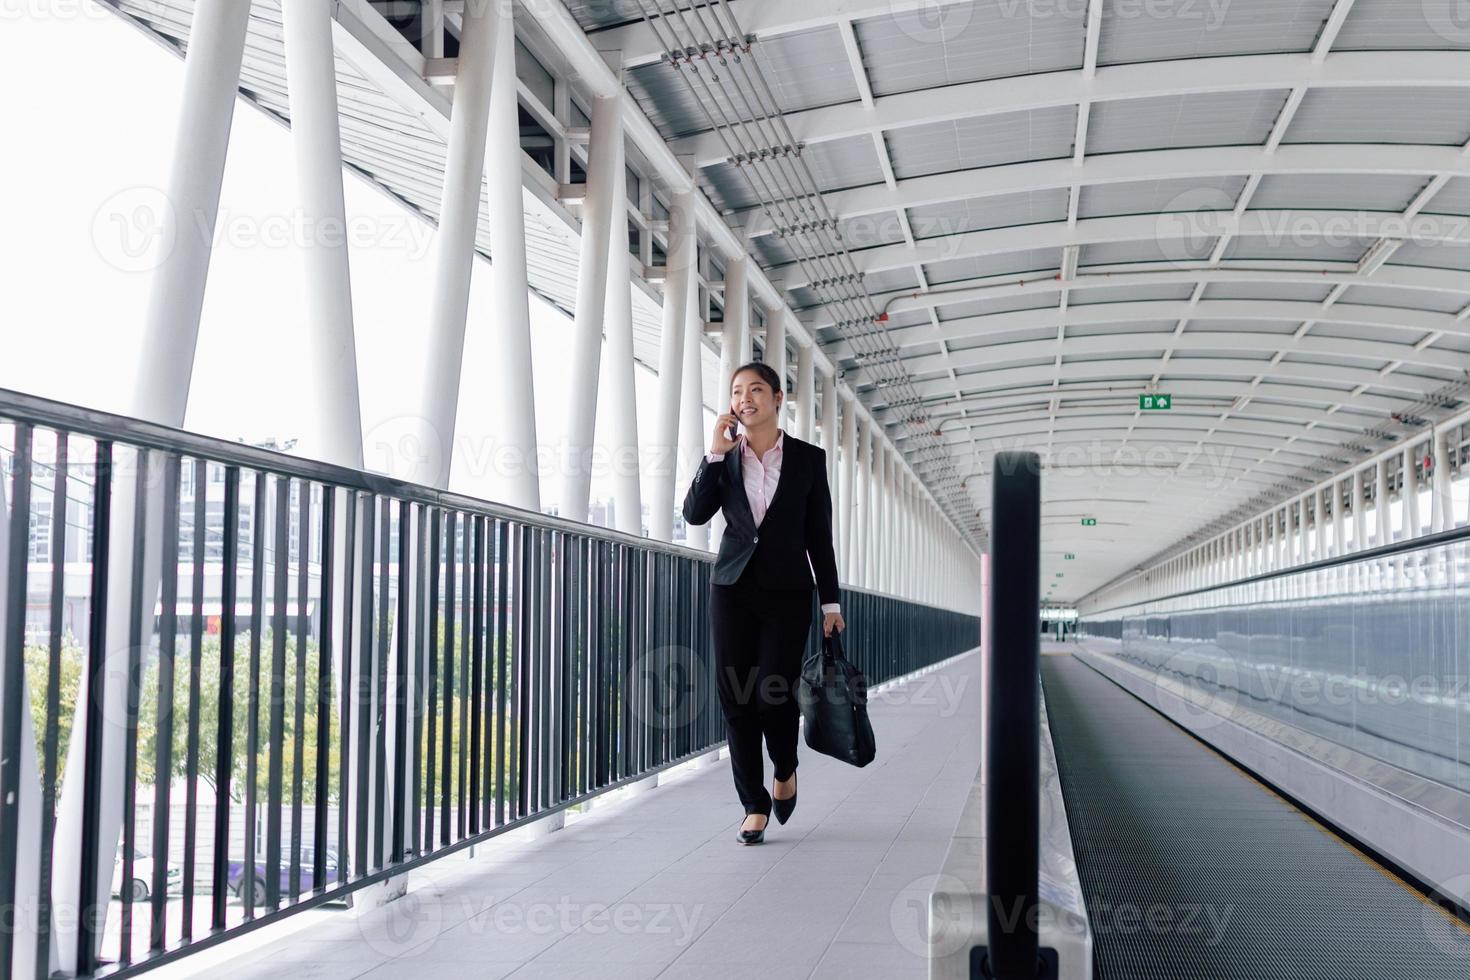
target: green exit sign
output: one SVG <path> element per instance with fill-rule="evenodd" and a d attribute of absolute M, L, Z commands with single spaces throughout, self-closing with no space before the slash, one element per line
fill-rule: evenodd
<path fill-rule="evenodd" d="M 1064 560 L 1075 560 L 1076 556 L 1075 553 L 1064 553 Z"/>
<path fill-rule="evenodd" d="M 1151 394 L 1140 394 L 1139 399 L 1139 410 L 1144 411 L 1170 410 L 1172 406 L 1172 395 L 1153 393 Z"/>
<path fill-rule="evenodd" d="M 1091 527 L 1097 525 L 1097 519 L 1094 517 L 1083 517 L 1081 520 L 1081 526 Z"/>

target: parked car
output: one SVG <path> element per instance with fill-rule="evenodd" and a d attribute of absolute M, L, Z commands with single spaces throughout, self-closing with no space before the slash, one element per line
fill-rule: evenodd
<path fill-rule="evenodd" d="M 133 853 L 132 878 L 127 890 L 128 896 L 134 904 L 146 901 L 150 898 L 154 869 L 153 858 L 135 846 Z M 112 894 L 120 898 L 124 895 L 122 878 L 123 872 L 123 862 L 120 848 L 115 860 L 112 884 Z M 182 873 L 178 865 L 170 863 L 166 868 L 166 893 L 175 891 L 181 887 Z"/>
<path fill-rule="evenodd" d="M 300 889 L 304 894 L 316 886 L 314 879 L 315 850 L 305 846 L 301 852 Z M 256 906 L 266 905 L 266 864 L 262 856 L 257 855 L 254 865 L 253 901 Z M 242 898 L 245 865 L 243 860 L 233 859 L 229 862 L 228 885 L 231 894 Z M 290 895 L 291 874 L 289 850 L 283 847 L 279 879 L 281 895 Z M 338 880 L 338 857 L 334 849 L 328 848 L 325 853 L 325 874 L 323 882 L 328 883 Z"/>

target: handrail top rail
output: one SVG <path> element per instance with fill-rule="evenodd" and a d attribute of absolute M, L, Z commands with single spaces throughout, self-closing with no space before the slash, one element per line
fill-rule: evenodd
<path fill-rule="evenodd" d="M 706 550 L 659 540 L 445 490 L 440 490 L 381 474 L 263 448 L 0 387 L 0 418 L 73 433 L 102 441 L 114 441 L 144 448 L 206 459 L 229 466 L 268 472 L 427 505 L 489 516 L 711 563 L 716 555 Z M 893 599 L 901 598 L 844 582 L 844 590 Z M 946 607 L 920 602 L 916 604 L 949 611 Z"/>
<path fill-rule="evenodd" d="M 1078 616 L 1079 621 L 1118 611 L 1172 600 L 1314 571 L 1318 571 L 1435 547 L 1470 539 L 1470 524 L 1461 527 L 1394 542 L 1390 542 L 1349 554 L 1331 556 L 1288 568 L 1275 569 L 1227 582 L 1197 587 L 1160 596 L 1117 605 Z"/>

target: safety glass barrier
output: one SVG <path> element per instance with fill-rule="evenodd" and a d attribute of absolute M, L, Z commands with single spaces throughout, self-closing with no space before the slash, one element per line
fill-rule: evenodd
<path fill-rule="evenodd" d="M 1104 642 L 1101 648 L 1204 692 L 1218 709 L 1240 705 L 1446 786 L 1470 792 L 1470 529 L 1464 528 L 1307 566 L 1090 615 L 1081 620 L 1080 633 Z"/>

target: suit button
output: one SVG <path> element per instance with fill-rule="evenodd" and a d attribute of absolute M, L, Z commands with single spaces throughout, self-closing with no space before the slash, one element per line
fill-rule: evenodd
<path fill-rule="evenodd" d="M 758 539 L 758 534 L 757 536 L 753 536 L 753 543 L 758 543 L 759 537 Z"/>

